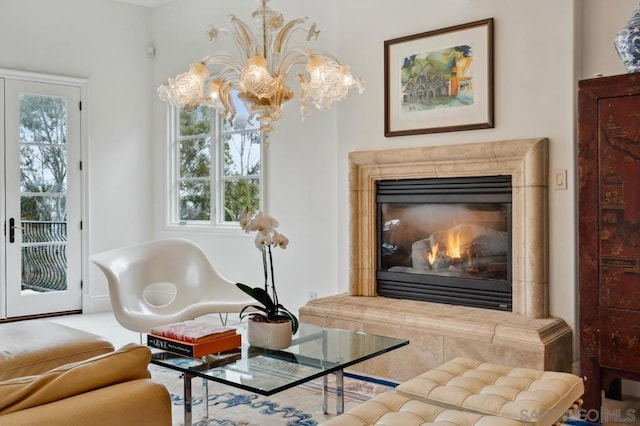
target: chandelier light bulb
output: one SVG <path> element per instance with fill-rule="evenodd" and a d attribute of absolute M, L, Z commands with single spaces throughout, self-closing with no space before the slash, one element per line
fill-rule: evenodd
<path fill-rule="evenodd" d="M 276 84 L 276 80 L 272 77 L 267 68 L 267 61 L 264 57 L 258 56 L 252 56 L 247 62 L 247 66 L 241 71 L 239 78 L 239 88 L 241 92 L 245 92 L 250 94 L 254 97 L 262 100 L 271 98 L 277 89 Z"/>

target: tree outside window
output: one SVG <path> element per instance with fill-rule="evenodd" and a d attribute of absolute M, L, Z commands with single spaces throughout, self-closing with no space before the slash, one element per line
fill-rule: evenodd
<path fill-rule="evenodd" d="M 177 132 L 175 143 L 177 203 L 176 222 L 184 225 L 193 224 L 225 224 L 237 222 L 239 215 L 246 206 L 255 211 L 260 209 L 262 169 L 261 148 L 261 134 L 257 125 L 248 121 L 247 116 L 240 111 L 237 118 L 231 123 L 222 122 L 215 110 L 204 105 L 190 112 L 178 109 L 177 120 Z"/>

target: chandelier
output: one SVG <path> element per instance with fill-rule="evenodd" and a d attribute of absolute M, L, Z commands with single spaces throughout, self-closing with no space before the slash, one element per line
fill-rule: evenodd
<path fill-rule="evenodd" d="M 259 6 L 251 15 L 260 24 L 260 33 L 254 34 L 248 25 L 233 15 L 229 15 L 233 29 L 218 28 L 213 25 L 209 26 L 208 35 L 213 42 L 224 34 L 232 39 L 239 51 L 238 57 L 226 52 L 216 52 L 206 56 L 199 62 L 191 64 L 188 71 L 172 78 L 158 88 L 159 98 L 187 111 L 194 110 L 202 104 L 218 109 L 224 120 L 232 124 L 236 114 L 235 96 L 243 102 L 249 114 L 249 120 L 257 119 L 266 142 L 274 124 L 282 117 L 282 104 L 293 98 L 294 94 L 288 83 L 298 80 L 300 88 L 298 98 L 303 119 L 309 115 L 309 102 L 321 110 L 327 110 L 334 102 L 344 100 L 350 89 L 358 87 L 360 93 L 364 92 L 364 81 L 352 75 L 348 66 L 340 63 L 337 58 L 327 53 L 315 51 L 302 47 L 287 47 L 292 35 L 299 31 L 306 33 L 306 40 L 317 39 L 319 34 L 315 22 L 307 29 L 300 27 L 308 18 L 295 19 L 285 23 L 283 15 L 267 6 L 268 0 L 259 0 Z"/>

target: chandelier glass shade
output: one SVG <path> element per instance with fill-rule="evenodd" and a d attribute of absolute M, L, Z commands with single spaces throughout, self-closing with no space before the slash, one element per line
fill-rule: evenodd
<path fill-rule="evenodd" d="M 305 33 L 307 41 L 318 38 L 319 33 L 314 22 L 308 29 L 302 27 L 308 18 L 300 18 L 285 22 L 282 14 L 267 7 L 268 0 L 259 0 L 259 6 L 251 15 L 260 24 L 260 31 L 256 34 L 241 20 L 230 14 L 232 29 L 217 28 L 212 24 L 207 31 L 211 40 L 216 42 L 221 35 L 230 36 L 238 50 L 239 55 L 222 52 L 213 53 L 190 65 L 189 71 L 172 78 L 158 88 L 159 99 L 189 111 L 203 105 L 218 109 L 227 123 L 232 123 L 236 115 L 235 96 L 243 102 L 249 114 L 249 120 L 256 119 L 267 141 L 274 124 L 281 118 L 283 103 L 293 98 L 295 93 L 288 85 L 295 81 L 299 83 L 299 99 L 302 118 L 308 117 L 310 104 L 321 110 L 329 109 L 334 102 L 344 100 L 349 91 L 356 86 L 361 94 L 365 87 L 363 80 L 352 75 L 347 65 L 342 64 L 332 55 L 302 47 L 288 47 L 288 42 L 297 31 Z"/>

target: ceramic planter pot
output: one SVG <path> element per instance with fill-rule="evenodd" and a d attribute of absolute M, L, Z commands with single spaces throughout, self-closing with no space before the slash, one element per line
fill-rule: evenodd
<path fill-rule="evenodd" d="M 247 333 L 248 342 L 253 346 L 269 349 L 277 350 L 286 348 L 291 345 L 292 337 L 292 326 L 291 321 L 276 323 L 257 321 L 250 319 L 248 322 L 248 335 Z"/>

